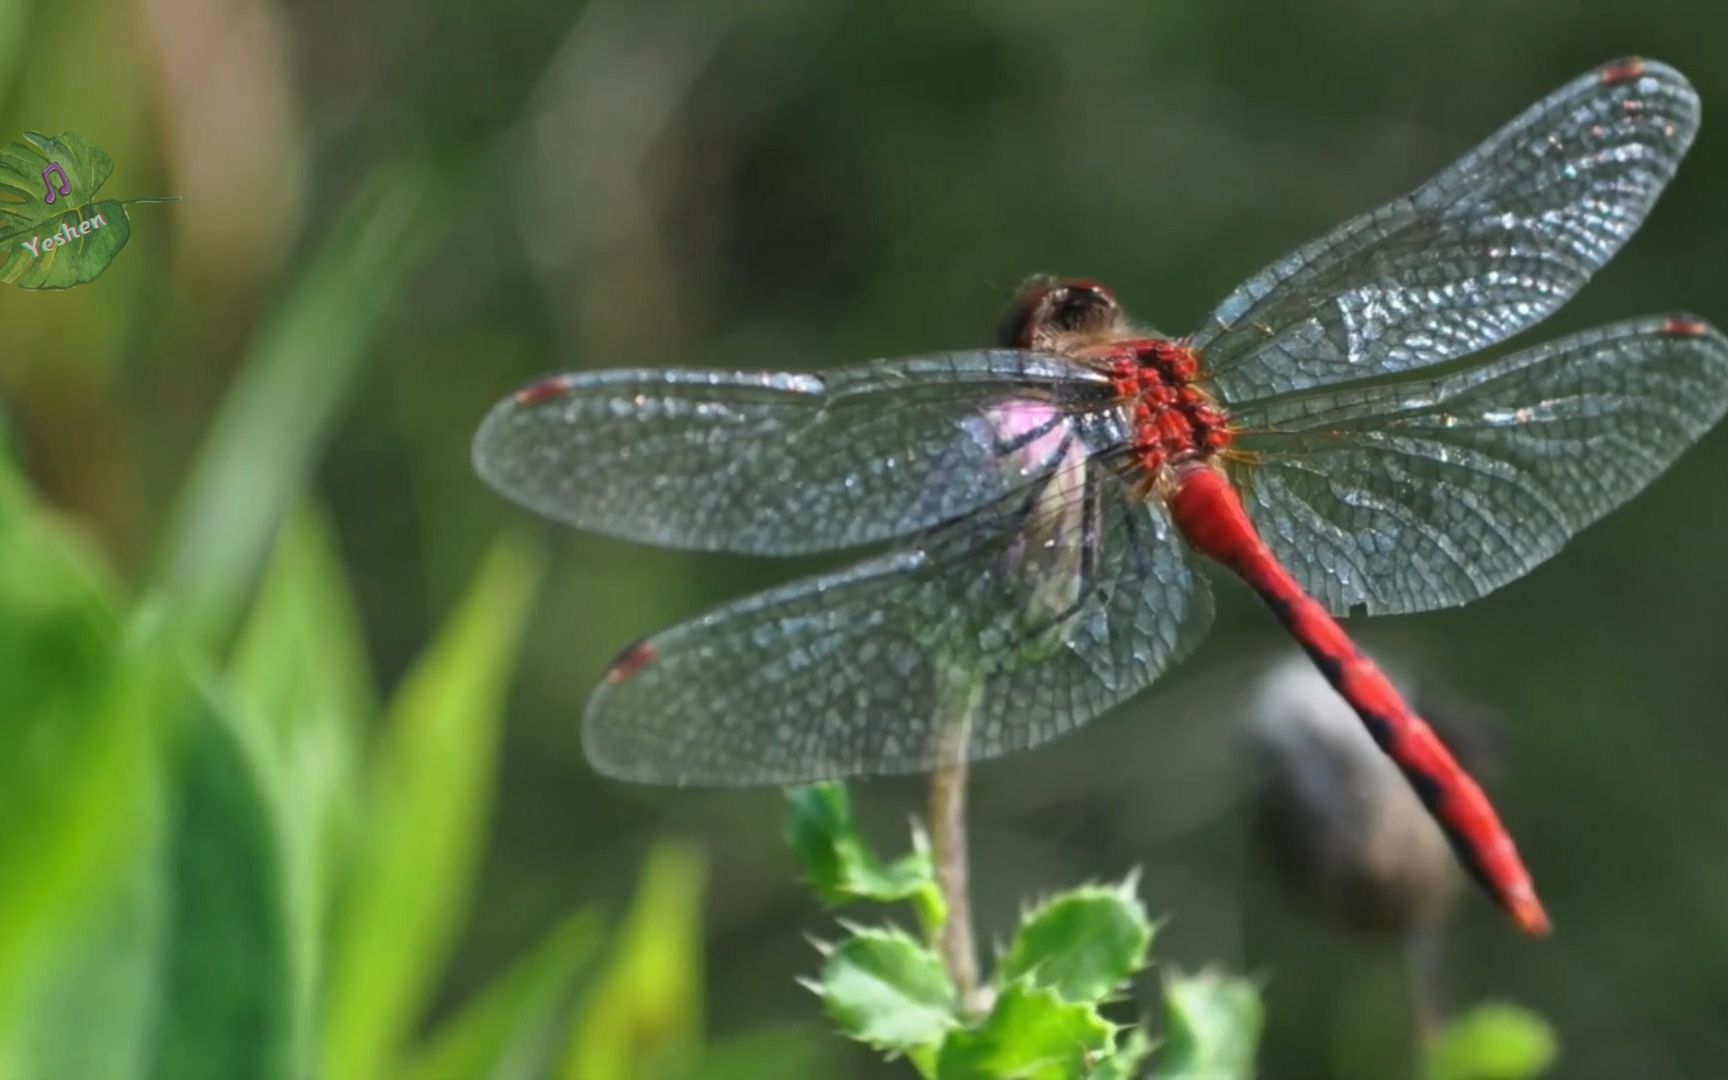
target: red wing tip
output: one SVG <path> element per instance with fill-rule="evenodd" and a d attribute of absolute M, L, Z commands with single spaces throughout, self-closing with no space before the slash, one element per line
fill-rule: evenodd
<path fill-rule="evenodd" d="M 1708 334 L 1710 326 L 1702 320 L 1689 317 L 1670 317 L 1663 324 L 1659 332 L 1662 336 L 1682 338 L 1701 338 Z"/>
<path fill-rule="evenodd" d="M 658 649 L 649 641 L 643 640 L 626 647 L 609 665 L 604 676 L 604 681 L 609 685 L 616 685 L 628 680 L 658 657 Z"/>
<path fill-rule="evenodd" d="M 539 404 L 559 397 L 568 392 L 570 385 L 569 380 L 562 376 L 556 376 L 533 383 L 516 392 L 514 399 L 518 405 L 529 406 Z"/>
<path fill-rule="evenodd" d="M 1629 58 L 1609 64 L 1600 69 L 1599 76 L 1602 84 L 1611 86 L 1631 81 L 1643 75 L 1646 69 L 1645 62 L 1639 58 Z"/>

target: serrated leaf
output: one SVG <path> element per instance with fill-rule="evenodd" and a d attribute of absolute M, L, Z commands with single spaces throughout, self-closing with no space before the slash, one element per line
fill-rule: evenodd
<path fill-rule="evenodd" d="M 890 864 L 884 864 L 870 848 L 857 827 L 847 787 L 840 782 L 826 782 L 789 790 L 786 824 L 787 838 L 803 865 L 807 878 L 825 903 L 835 908 L 861 899 L 884 903 L 912 900 L 919 905 L 922 918 L 939 924 L 945 917 L 945 906 L 933 877 L 929 854 L 920 843 L 912 852 Z"/>
<path fill-rule="evenodd" d="M 990 1014 L 979 1027 L 954 1031 L 944 1043 L 938 1056 L 937 1077 L 941 1080 L 1084 1080 L 1097 1056 L 1111 1049 L 1114 1027 L 1090 1005 L 1066 1001 L 1050 989 L 1021 981 L 1008 984 L 1001 992 Z"/>
<path fill-rule="evenodd" d="M 1143 968 L 1154 930 L 1131 886 L 1108 888 L 1088 886 L 1054 896 L 1025 917 L 1000 963 L 1000 978 L 1005 982 L 1024 977 L 1037 985 L 1050 988 L 1070 1002 L 1099 1002 L 1124 988 L 1134 973 Z"/>
<path fill-rule="evenodd" d="M 897 930 L 861 928 L 831 951 L 822 968 L 817 986 L 829 1014 L 848 1036 L 880 1050 L 908 1053 L 937 1046 L 958 1021 L 956 993 L 938 957 L 928 947 Z"/>
<path fill-rule="evenodd" d="M 1134 1027 L 1119 1035 L 1120 1040 L 1115 1050 L 1095 1063 L 1086 1076 L 1086 1080 L 1133 1080 L 1140 1075 L 1139 1069 L 1154 1048 L 1154 1043 L 1141 1027 Z"/>
<path fill-rule="evenodd" d="M 1162 1080 L 1232 1080 L 1251 1077 L 1264 1014 L 1258 989 L 1248 980 L 1205 971 L 1194 976 L 1174 976 L 1165 983 L 1166 1037 L 1153 1076 Z"/>
<path fill-rule="evenodd" d="M 429 999 L 465 915 L 489 815 L 495 759 L 509 674 L 541 570 L 537 550 L 507 536 L 495 545 L 468 595 L 403 683 L 391 705 L 351 877 L 338 915 L 325 1004 L 324 1076 L 337 1080 L 370 1080 L 385 1073 Z"/>
<path fill-rule="evenodd" d="M 705 870 L 701 855 L 679 844 L 661 843 L 650 852 L 635 899 L 606 967 L 579 1005 L 560 1074 L 568 1080 L 646 1080 L 687 1076 L 689 1059 L 696 1050 L 702 1026 L 702 980 L 701 923 Z"/>
<path fill-rule="evenodd" d="M 1553 1063 L 1559 1048 L 1552 1028 L 1538 1015 L 1509 1004 L 1487 1004 L 1478 1006 L 1449 1024 L 1429 1048 L 1422 1076 L 1427 1080 L 1525 1080 L 1543 1075 Z"/>
<path fill-rule="evenodd" d="M 71 131 L 52 137 L 28 131 L 21 140 L 0 148 L 0 280 L 27 289 L 60 289 L 86 283 L 103 273 L 130 238 L 130 224 L 124 203 L 113 199 L 95 201 L 95 194 L 112 172 L 112 161 L 100 147 Z"/>

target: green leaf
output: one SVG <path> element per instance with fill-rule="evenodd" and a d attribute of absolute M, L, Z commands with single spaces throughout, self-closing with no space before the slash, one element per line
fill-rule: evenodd
<path fill-rule="evenodd" d="M 1131 879 L 1119 887 L 1084 887 L 1056 895 L 1025 917 L 1000 965 L 1000 979 L 1005 982 L 1024 977 L 1072 1002 L 1099 1002 L 1125 988 L 1132 975 L 1144 966 L 1153 931 Z"/>
<path fill-rule="evenodd" d="M 294 979 L 279 831 L 249 748 L 217 699 L 195 687 L 172 627 L 148 614 L 132 628 L 115 697 L 129 723 L 173 736 L 146 746 L 140 756 L 156 775 L 147 797 L 104 803 L 134 820 L 130 848 L 113 859 L 117 880 L 103 891 L 99 905 L 81 908 L 78 932 L 64 937 L 32 968 L 28 998 L 6 1019 L 22 1023 L 20 1031 L 0 1038 L 16 1057 L 0 1066 L 0 1075 L 104 1078 L 233 1076 L 294 1078 L 308 1073 L 301 1058 L 306 1015 L 292 1006 Z"/>
<path fill-rule="evenodd" d="M 805 874 L 824 902 L 835 908 L 861 899 L 885 903 L 914 900 L 927 924 L 939 925 L 946 918 L 945 905 L 933 876 L 929 854 L 920 834 L 915 834 L 914 851 L 886 866 L 872 851 L 857 827 L 847 787 L 840 782 L 826 782 L 789 790 L 786 824 L 787 838 L 804 867 Z"/>
<path fill-rule="evenodd" d="M 1165 983 L 1166 1035 L 1164 1046 L 1153 1075 L 1161 1080 L 1230 1080 L 1254 1076 L 1256 1051 L 1263 1020 L 1262 1005 L 1257 987 L 1247 980 L 1204 971 L 1194 976 L 1174 976 Z"/>
<path fill-rule="evenodd" d="M 563 920 L 507 972 L 487 986 L 456 1017 L 443 1025 L 402 1072 L 403 1080 L 447 1080 L 454 1077 L 490 1080 L 534 1080 L 548 1075 L 556 1035 L 568 1009 L 579 976 L 598 954 L 604 939 L 605 923 L 596 911 L 584 910 Z"/>
<path fill-rule="evenodd" d="M 859 928 L 847 939 L 829 950 L 818 980 L 812 987 L 822 998 L 829 1013 L 846 1035 L 882 1051 L 906 1053 L 937 1046 L 958 1022 L 956 993 L 940 960 L 928 947 L 895 929 Z"/>
<path fill-rule="evenodd" d="M 0 1013 L 0 1077 L 75 1077 L 79 1080 L 132 1080 L 147 1074 L 161 989 L 170 895 L 160 806 L 150 806 L 145 825 L 136 831 L 130 853 L 116 860 L 117 873 L 94 906 L 81 905 L 71 926 L 53 937 L 28 972 L 27 983 Z"/>
<path fill-rule="evenodd" d="M 704 868 L 699 854 L 683 847 L 665 843 L 650 853 L 633 906 L 606 969 L 585 997 L 575 1022 L 562 1074 L 572 1080 L 641 1080 L 650 1077 L 689 1075 L 686 1067 L 697 1048 L 701 1027 L 701 916 Z"/>
<path fill-rule="evenodd" d="M 1542 1075 L 1552 1064 L 1559 1050 L 1553 1030 L 1542 1018 L 1522 1008 L 1506 1004 L 1484 1004 L 1451 1022 L 1428 1049 L 1423 1076 L 1426 1080 L 1524 1080 Z"/>
<path fill-rule="evenodd" d="M 168 1080 L 181 1077 L 296 1077 L 305 1075 L 300 1034 L 309 1017 L 293 1006 L 295 982 L 281 836 L 253 758 L 233 724 L 211 696 L 199 696 L 170 774 L 167 862 L 171 893 L 163 952 L 165 967 L 158 999 L 153 1075 Z"/>
<path fill-rule="evenodd" d="M 83 1080 L 130 1079 L 144 1074 L 158 1009 L 169 885 L 164 856 L 161 768 L 165 747 L 157 732 L 179 719 L 191 694 L 166 634 L 135 626 L 117 643 L 85 621 L 92 613 L 65 595 L 39 608 L 73 581 L 84 584 L 81 566 L 67 579 L 54 571 L 72 569 L 77 545 L 67 542 L 49 559 L 32 559 L 32 544 L 9 544 L 20 537 L 0 511 L 0 696 L 25 707 L 0 724 L 0 742 L 22 739 L 0 753 L 0 771 L 8 804 L 0 826 L 0 984 L 0 1077 L 75 1076 Z M 7 580 L 10 570 L 32 575 L 27 603 Z M 29 533 L 47 523 L 34 514 L 9 519 Z M 14 671 L 19 654 L 43 662 Z"/>
<path fill-rule="evenodd" d="M 517 646 L 541 572 L 537 551 L 507 536 L 495 546 L 470 593 L 403 684 L 391 706 L 351 880 L 346 883 L 329 973 L 323 1076 L 369 1080 L 383 1074 L 421 1014 L 466 913 L 486 827 L 505 693 Z"/>
<path fill-rule="evenodd" d="M 376 334 L 386 322 L 407 272 L 417 265 L 453 219 L 433 178 L 421 167 L 384 167 L 374 173 L 333 225 L 328 236 L 262 330 L 199 455 L 198 462 L 162 540 L 156 583 L 174 599 L 195 633 L 216 641 L 228 630 L 288 507 L 296 500 L 329 427 L 349 398 Z"/>
<path fill-rule="evenodd" d="M 1140 1068 L 1154 1048 L 1154 1044 L 1141 1027 L 1128 1028 L 1115 1050 L 1097 1062 L 1086 1075 L 1086 1080 L 1133 1080 L 1140 1075 Z"/>
<path fill-rule="evenodd" d="M 936 1075 L 942 1080 L 1084 1080 L 1095 1057 L 1111 1050 L 1114 1026 L 1102 1018 L 1092 1006 L 1063 1000 L 1052 990 L 1021 981 L 1005 986 L 988 1017 L 978 1028 L 953 1031 L 941 1048 Z"/>
<path fill-rule="evenodd" d="M 360 628 L 328 523 L 312 510 L 302 510 L 284 525 L 262 587 L 245 626 L 229 679 L 238 719 L 244 722 L 284 828 L 297 978 L 296 1009 L 308 1013 L 323 975 L 328 915 L 339 870 L 352 846 L 358 813 L 361 742 L 375 709 Z"/>
<path fill-rule="evenodd" d="M 231 686 L 268 726 L 258 734 L 278 753 L 290 754 L 298 736 L 309 728 L 338 727 L 352 739 L 363 729 L 376 706 L 362 632 L 328 519 L 314 508 L 303 507 L 283 524 L 263 583 L 241 636 L 231 671 Z"/>
<path fill-rule="evenodd" d="M 0 819 L 0 1003 L 30 979 L 31 959 L 92 894 L 113 885 L 119 853 L 134 842 L 140 823 L 137 811 L 152 769 L 149 716 L 133 682 L 116 603 L 117 588 L 79 535 L 33 501 L 8 462 L 0 457 L 0 788 L 6 808 Z M 10 1074 L 0 1052 L 0 1076 Z"/>

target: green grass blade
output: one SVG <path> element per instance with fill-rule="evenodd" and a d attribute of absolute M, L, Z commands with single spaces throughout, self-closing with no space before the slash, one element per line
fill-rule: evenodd
<path fill-rule="evenodd" d="M 45 560 L 0 526 L 0 681 L 8 708 L 0 752 L 0 780 L 8 802 L 0 842 L 0 995 L 0 1076 L 77 1076 L 86 1080 L 136 1077 L 145 1067 L 157 1000 L 167 888 L 159 858 L 159 715 L 172 697 L 173 658 L 162 634 L 133 633 L 114 641 L 106 601 L 80 595 L 85 567 L 72 568 L 72 597 L 61 593 L 74 545 L 57 546 Z M 21 604 L 8 570 L 27 577 L 31 600 Z"/>
<path fill-rule="evenodd" d="M 346 403 L 373 340 L 385 322 L 405 276 L 432 248 L 449 220 L 440 189 L 424 167 L 395 166 L 376 171 L 333 225 L 331 232 L 261 332 L 239 378 L 209 436 L 163 540 L 156 582 L 170 594 L 193 632 L 216 637 L 227 631 L 285 510 L 295 498 L 332 421 Z"/>
<path fill-rule="evenodd" d="M 0 983 L 0 1011 L 31 970 L 26 958 L 108 872 L 105 865 L 131 833 L 131 798 L 143 780 L 148 728 L 136 711 L 115 698 L 124 649 L 114 583 L 80 537 L 35 503 L 7 462 L 0 457 L 0 792 L 4 793 L 5 813 L 0 815 Z M 4 1043 L 5 1016 L 0 1014 L 0 1043 Z"/>
<path fill-rule="evenodd" d="M 562 1075 L 570 1080 L 632 1080 L 687 1076 L 701 1036 L 703 858 L 695 852 L 679 845 L 663 844 L 650 853 L 636 897 L 605 972 L 586 995 L 573 1031 Z"/>
<path fill-rule="evenodd" d="M 556 1040 L 568 1015 L 580 974 L 599 954 L 607 927 L 597 911 L 584 910 L 563 920 L 508 971 L 485 989 L 456 1017 L 442 1026 L 402 1072 L 402 1080 L 446 1080 L 455 1076 L 477 1080 L 537 1080 L 548 1075 L 551 1057 L 557 1048 Z"/>
<path fill-rule="evenodd" d="M 282 836 L 254 752 L 231 716 L 213 694 L 196 696 L 186 730 L 181 734 L 169 776 L 166 865 L 171 886 L 151 1076 L 165 1080 L 186 1077 L 297 1077 L 305 1074 L 297 1059 L 305 1016 L 292 1007 L 295 983 Z"/>
<path fill-rule="evenodd" d="M 148 610 L 134 619 L 90 717 L 136 735 L 127 745 L 130 783 L 77 789 L 81 805 L 94 808 L 126 844 L 105 847 L 105 873 L 67 902 L 65 931 L 51 935 L 24 967 L 26 985 L 0 1011 L 0 1075 L 107 1078 L 214 1076 L 291 1077 L 303 1074 L 293 1058 L 301 1018 L 289 1006 L 292 981 L 280 835 L 250 750 L 214 697 L 200 692 L 187 672 L 182 639 L 172 625 Z M 76 778 L 75 768 L 55 779 Z"/>
<path fill-rule="evenodd" d="M 314 993 L 322 977 L 328 915 L 340 867 L 351 848 L 358 808 L 363 732 L 369 729 L 375 707 L 362 634 L 329 524 L 317 513 L 304 508 L 285 523 L 257 599 L 243 630 L 230 674 L 229 686 L 252 746 L 259 749 L 266 780 L 283 825 L 296 982 L 295 1012 L 303 1017 L 312 1015 Z"/>
<path fill-rule="evenodd" d="M 330 972 L 322 1074 L 332 1080 L 376 1080 L 392 1065 L 429 998 L 467 908 L 488 814 L 505 693 L 516 649 L 541 574 L 538 550 L 507 537 L 496 545 L 470 594 L 402 686 L 392 705 L 352 877 L 347 884 Z"/>

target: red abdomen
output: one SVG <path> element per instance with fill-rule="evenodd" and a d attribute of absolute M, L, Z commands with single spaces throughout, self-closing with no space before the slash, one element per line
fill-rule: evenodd
<path fill-rule="evenodd" d="M 1306 593 L 1261 540 L 1233 487 L 1218 468 L 1195 462 L 1178 470 L 1179 483 L 1169 502 L 1177 526 L 1195 547 L 1232 569 L 1257 592 L 1306 651 L 1324 676 L 1358 715 L 1377 744 L 1396 763 L 1448 837 L 1462 864 L 1524 931 L 1544 935 L 1550 924 L 1511 838 L 1479 785 L 1463 770 L 1430 727 L 1408 705 L 1386 677 L 1353 643 L 1329 613 Z"/>

